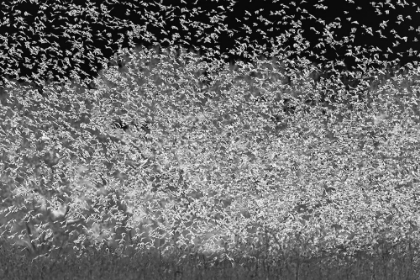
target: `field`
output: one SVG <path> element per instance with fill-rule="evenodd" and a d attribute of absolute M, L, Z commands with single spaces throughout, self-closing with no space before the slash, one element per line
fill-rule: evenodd
<path fill-rule="evenodd" d="M 138 49 L 122 68 L 112 67 L 103 71 L 95 82 L 97 88 L 88 90 L 76 84 L 48 85 L 41 94 L 27 85 L 14 85 L 1 94 L 1 186 L 0 233 L 2 248 L 0 266 L 0 279 L 366 279 L 419 279 L 418 256 L 420 128 L 418 73 L 414 70 L 395 76 L 363 77 L 370 82 L 349 90 L 332 78 L 315 80 L 317 69 L 306 61 L 292 69 L 283 61 L 256 61 L 254 65 L 229 66 L 216 61 L 210 64 L 201 63 L 199 57 L 184 53 L 177 57 L 171 52 L 158 53 Z"/>

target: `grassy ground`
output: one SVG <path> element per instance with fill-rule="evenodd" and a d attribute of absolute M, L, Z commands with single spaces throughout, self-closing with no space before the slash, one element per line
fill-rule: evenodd
<path fill-rule="evenodd" d="M 255 256 L 249 256 L 229 254 L 216 257 L 211 257 L 197 253 L 179 252 L 174 252 L 172 256 L 162 257 L 158 251 L 143 252 L 132 256 L 123 256 L 111 255 L 105 251 L 93 253 L 78 258 L 62 256 L 58 259 L 40 258 L 33 261 L 29 259 L 23 259 L 3 252 L 1 273 L 3 279 L 67 279 L 209 279 L 358 279 L 418 279 L 419 275 L 417 252 L 413 245 L 401 244 L 403 250 L 393 253 L 377 251 L 370 255 L 360 253 L 353 257 L 335 253 L 326 253 L 316 256 L 299 256 L 299 252 L 281 252 L 274 258 L 264 256 L 264 252 L 255 253 Z"/>

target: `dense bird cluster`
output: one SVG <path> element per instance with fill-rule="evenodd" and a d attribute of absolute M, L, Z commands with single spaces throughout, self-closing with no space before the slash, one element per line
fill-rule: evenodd
<path fill-rule="evenodd" d="M 124 241 L 134 245 L 135 236 L 152 244 L 176 245 L 180 248 L 203 248 L 204 239 L 226 250 L 228 241 L 274 248 L 262 236 L 271 235 L 277 244 L 289 244 L 309 238 L 302 231 L 319 237 L 319 244 L 347 246 L 365 241 L 354 237 L 354 231 L 366 229 L 350 223 L 381 221 L 387 231 L 383 234 L 366 232 L 364 236 L 387 239 L 386 233 L 401 234 L 398 214 L 405 210 L 386 210 L 381 203 L 392 203 L 390 181 L 404 181 L 405 186 L 417 184 L 418 116 L 416 84 L 411 91 L 391 88 L 399 79 L 398 73 L 414 75 L 417 69 L 419 43 L 420 7 L 416 1 L 393 1 L 381 2 L 340 0 L 310 1 L 218 1 L 196 0 L 126 1 L 50 1 L 9 0 L 0 2 L 0 76 L 2 80 L 0 116 L 4 120 L 0 125 L 0 233 L 10 233 L 8 239 L 26 248 L 31 256 L 73 246 L 79 250 L 102 241 L 117 250 Z M 338 206 L 341 221 L 335 221 L 325 207 L 333 213 Z M 410 201 L 409 191 L 400 191 L 400 201 Z M 371 194 L 384 193 L 375 203 Z M 272 229 L 276 222 L 284 234 L 280 239 L 278 228 Z M 376 97 L 371 91 L 382 82 Z M 294 191 L 303 195 L 299 199 L 290 194 Z M 362 212 L 350 209 L 358 203 Z M 331 242 L 331 235 L 344 240 Z M 311 222 L 320 226 L 308 230 Z M 241 233 L 233 225 L 243 226 Z M 169 241 L 163 238 L 176 236 Z"/>

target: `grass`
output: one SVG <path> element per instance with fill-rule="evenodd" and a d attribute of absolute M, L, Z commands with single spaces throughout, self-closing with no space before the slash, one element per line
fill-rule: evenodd
<path fill-rule="evenodd" d="M 6 120 L 1 127 L 3 152 L 1 228 L 3 239 L 0 276 L 9 279 L 221 279 L 418 279 L 418 242 L 417 209 L 419 116 L 416 72 L 383 80 L 367 90 L 357 89 L 364 98 L 354 103 L 334 84 L 339 101 L 334 106 L 325 102 L 305 102 L 309 96 L 315 101 L 329 85 L 311 83 L 312 71 L 299 70 L 291 81 L 284 76 L 287 66 L 274 61 L 257 62 L 252 71 L 245 66 L 234 68 L 218 63 L 203 66 L 195 56 L 175 58 L 166 52 L 151 60 L 152 52 L 136 50 L 138 56 L 121 69 L 112 68 L 101 73 L 95 90 L 86 90 L 74 84 L 66 86 L 49 85 L 42 96 L 28 87 L 15 86 L 2 96 L 2 117 Z M 205 66 L 209 77 L 206 83 L 200 81 Z M 284 99 L 288 99 L 291 110 L 284 110 Z"/>
<path fill-rule="evenodd" d="M 7 255 L 8 266 L 3 266 L 3 275 L 9 279 L 25 279 L 29 276 L 33 279 L 53 279 L 59 277 L 63 279 L 196 279 L 331 279 L 378 279 L 416 279 L 418 275 L 417 268 L 418 262 L 413 255 L 414 251 L 405 251 L 404 254 L 388 256 L 381 254 L 370 256 L 343 259 L 333 255 L 326 255 L 315 257 L 305 257 L 301 256 L 294 258 L 284 256 L 273 259 L 269 259 L 262 257 L 251 257 L 237 256 L 230 260 L 221 260 L 217 262 L 197 253 L 188 255 L 183 252 L 178 252 L 169 258 L 163 258 L 156 250 L 148 253 L 139 254 L 129 257 L 114 256 L 101 252 L 79 258 L 60 259 L 55 261 L 48 259 L 39 259 L 34 261 L 18 259 L 15 255 Z"/>

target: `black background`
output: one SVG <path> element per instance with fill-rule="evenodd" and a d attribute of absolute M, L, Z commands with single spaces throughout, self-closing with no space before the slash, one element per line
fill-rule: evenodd
<path fill-rule="evenodd" d="M 313 62 L 327 64 L 344 62 L 347 69 L 354 70 L 364 63 L 376 68 L 384 61 L 395 61 L 401 65 L 417 62 L 419 18 L 419 8 L 414 1 L 393 1 L 387 4 L 363 0 L 359 1 L 336 0 L 330 1 L 253 1 L 249 0 L 233 1 L 186 0 L 146 1 L 61 1 L 53 0 L 37 2 L 15 0 L 1 2 L 0 51 L 0 76 L 21 80 L 27 76 L 30 81 L 57 80 L 77 74 L 84 82 L 96 76 L 104 63 L 120 48 L 139 45 L 150 47 L 156 44 L 166 47 L 170 45 L 181 46 L 198 51 L 204 56 L 221 58 L 232 63 L 238 60 L 251 61 L 262 55 L 269 58 L 274 55 L 272 45 L 279 36 L 286 34 L 286 40 L 279 45 L 291 58 L 308 57 Z M 300 52 L 295 42 L 307 43 L 308 47 Z M 127 35 L 136 28 L 141 31 L 132 37 Z M 327 25 L 334 24 L 329 33 L 325 32 Z M 245 48 L 241 51 L 234 51 L 240 46 Z M 300 33 L 303 39 L 296 38 Z"/>

